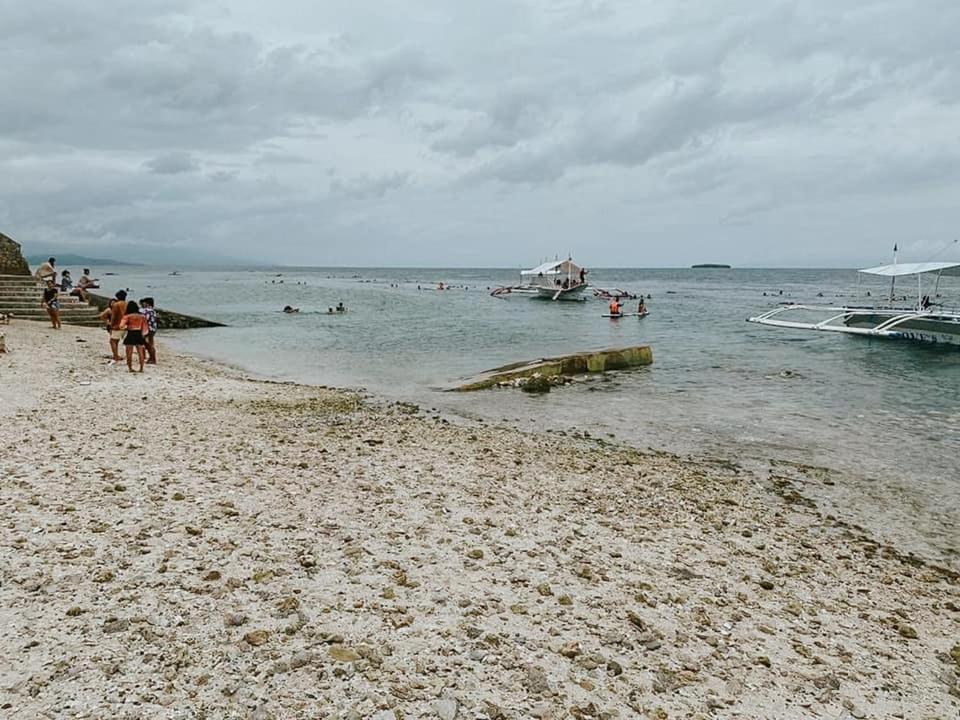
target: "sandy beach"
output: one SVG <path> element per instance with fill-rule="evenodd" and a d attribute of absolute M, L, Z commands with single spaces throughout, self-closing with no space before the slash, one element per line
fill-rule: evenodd
<path fill-rule="evenodd" d="M 0 624 L 0 716 L 7 718 L 605 718 L 956 718 L 960 712 L 960 581 L 954 571 L 910 555 L 820 510 L 803 489 L 819 481 L 815 470 L 782 462 L 769 477 L 756 478 L 730 462 L 634 450 L 585 436 L 535 434 L 482 423 L 454 423 L 414 407 L 331 389 L 260 381 L 234 369 L 161 350 L 160 364 L 141 375 L 103 364 L 107 345 L 103 331 L 19 322 L 5 328 L 8 352 L 0 355 Z"/>

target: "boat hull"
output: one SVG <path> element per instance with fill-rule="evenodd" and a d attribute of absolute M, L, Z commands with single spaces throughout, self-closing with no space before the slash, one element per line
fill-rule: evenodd
<path fill-rule="evenodd" d="M 871 337 L 960 346 L 960 314 L 949 312 L 938 313 L 920 312 L 907 309 L 875 309 L 798 305 L 788 305 L 768 311 L 748 320 L 752 322 L 777 327 L 842 333 Z M 822 319 L 815 321 L 799 321 L 785 319 L 790 313 L 819 313 Z"/>
<path fill-rule="evenodd" d="M 536 287 L 537 293 L 536 297 L 539 299 L 552 300 L 577 301 L 581 301 L 583 292 L 587 286 L 585 285 L 579 285 L 572 288 L 540 287 Z"/>
<path fill-rule="evenodd" d="M 949 317 L 927 316 L 919 316 L 899 323 L 890 330 L 889 338 L 941 344 L 960 345 L 960 321 Z M 870 328 L 878 326 L 890 318 L 890 314 L 871 314 L 855 315 L 844 323 L 849 327 L 860 328 Z"/>

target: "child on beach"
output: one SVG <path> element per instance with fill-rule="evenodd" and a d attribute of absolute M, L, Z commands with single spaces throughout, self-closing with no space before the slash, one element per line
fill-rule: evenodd
<path fill-rule="evenodd" d="M 154 305 L 154 299 L 150 297 L 140 299 L 140 311 L 147 321 L 148 331 L 145 338 L 145 345 L 148 356 L 147 364 L 156 364 L 156 351 L 154 339 L 158 328 L 157 316 Z"/>
<path fill-rule="evenodd" d="M 60 306 L 57 287 L 53 281 L 49 280 L 46 288 L 43 293 L 42 305 L 46 310 L 50 318 L 53 329 L 60 329 L 61 325 L 59 314 Z"/>
<path fill-rule="evenodd" d="M 129 301 L 126 305 L 126 312 L 120 323 L 120 329 L 127 332 L 122 341 L 125 347 L 128 370 L 133 373 L 132 356 L 134 348 L 136 348 L 139 362 L 139 372 L 143 372 L 145 360 L 145 337 L 149 330 L 147 320 L 140 312 L 139 307 L 135 301 Z"/>

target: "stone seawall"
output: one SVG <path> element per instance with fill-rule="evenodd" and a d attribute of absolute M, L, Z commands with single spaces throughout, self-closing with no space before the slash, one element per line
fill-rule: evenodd
<path fill-rule="evenodd" d="M 22 254 L 20 245 L 11 238 L 0 232 L 0 275 L 30 276 L 30 267 Z"/>
<path fill-rule="evenodd" d="M 224 327 L 224 324 L 196 317 L 158 308 L 156 309 L 159 329 L 167 330 L 172 329 L 190 329 L 220 327 Z M 108 308 L 110 298 L 92 293 L 88 293 L 89 302 L 102 310 Z"/>

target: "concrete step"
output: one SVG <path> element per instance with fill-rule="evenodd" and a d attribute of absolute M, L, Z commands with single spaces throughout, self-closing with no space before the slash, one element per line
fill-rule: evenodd
<path fill-rule="evenodd" d="M 8 313 L 9 312 L 15 313 L 33 311 L 45 311 L 45 308 L 37 301 L 32 303 L 19 303 L 15 304 L 11 303 L 0 303 L 0 312 Z M 60 309 L 63 311 L 76 313 L 81 312 L 93 313 L 99 315 L 99 311 L 96 308 L 89 305 L 76 303 L 61 303 Z"/>
<path fill-rule="evenodd" d="M 7 314 L 12 313 L 17 315 L 35 312 L 45 313 L 46 309 L 38 303 L 22 304 L 6 304 L 0 303 L 0 312 Z M 99 316 L 99 311 L 95 308 L 88 305 L 78 304 L 62 304 L 60 308 L 61 312 L 67 312 L 73 314 L 79 314 L 84 313 Z"/>
<path fill-rule="evenodd" d="M 37 294 L 9 296 L 0 295 L 0 306 L 26 305 L 39 304 L 42 299 L 42 292 Z M 62 305 L 77 305 L 87 307 L 95 307 L 75 296 L 60 294 L 58 299 Z"/>
<path fill-rule="evenodd" d="M 14 319 L 44 319 L 48 318 L 46 310 L 34 311 L 34 310 L 19 312 L 8 313 L 4 310 L 0 309 L 0 313 L 11 316 Z M 60 316 L 65 319 L 69 318 L 73 319 L 94 321 L 103 325 L 103 321 L 99 320 L 98 316 L 87 313 L 73 312 L 65 312 L 61 311 Z"/>
<path fill-rule="evenodd" d="M 94 321 L 83 319 L 79 319 L 71 317 L 61 316 L 61 324 L 73 326 L 96 328 L 103 328 L 102 324 L 98 321 Z M 49 324 L 49 318 L 45 314 L 43 317 L 19 318 L 15 318 L 12 322 L 23 321 L 45 322 Z M 0 332 L 6 326 L 0 325 Z"/>
<path fill-rule="evenodd" d="M 104 327 L 104 322 L 95 317 L 84 314 L 68 313 L 60 313 L 60 317 L 63 322 L 79 323 L 86 324 L 93 326 Z M 48 320 L 49 317 L 45 311 L 41 313 L 31 313 L 15 314 L 10 316 L 12 322 L 28 320 L 41 321 Z"/>
<path fill-rule="evenodd" d="M 78 315 L 71 313 L 61 313 L 60 318 L 64 324 L 101 328 L 105 325 L 98 318 L 85 315 Z M 11 322 L 15 323 L 21 321 L 49 322 L 49 317 L 45 311 L 41 313 L 35 313 L 13 316 Z M 4 326 L 0 324 L 0 333 Z"/>
<path fill-rule="evenodd" d="M 0 302 L 11 300 L 29 299 L 43 296 L 43 290 L 29 290 L 13 292 L 4 292 L 0 289 Z M 58 294 L 61 300 L 79 300 L 80 298 L 76 295 L 72 295 L 69 293 L 62 292 Z"/>
<path fill-rule="evenodd" d="M 8 290 L 0 289 L 0 299 L 10 297 L 35 297 L 43 294 L 45 288 L 30 288 L 28 289 L 24 289 Z M 71 296 L 69 292 L 57 291 L 63 297 L 78 297 L 76 296 Z"/>
<path fill-rule="evenodd" d="M 35 303 L 39 303 L 43 297 L 40 293 L 25 295 L 12 295 L 8 296 L 0 295 L 0 305 L 23 305 Z M 76 296 L 60 294 L 58 298 L 61 304 L 74 304 L 89 305 Z"/>

